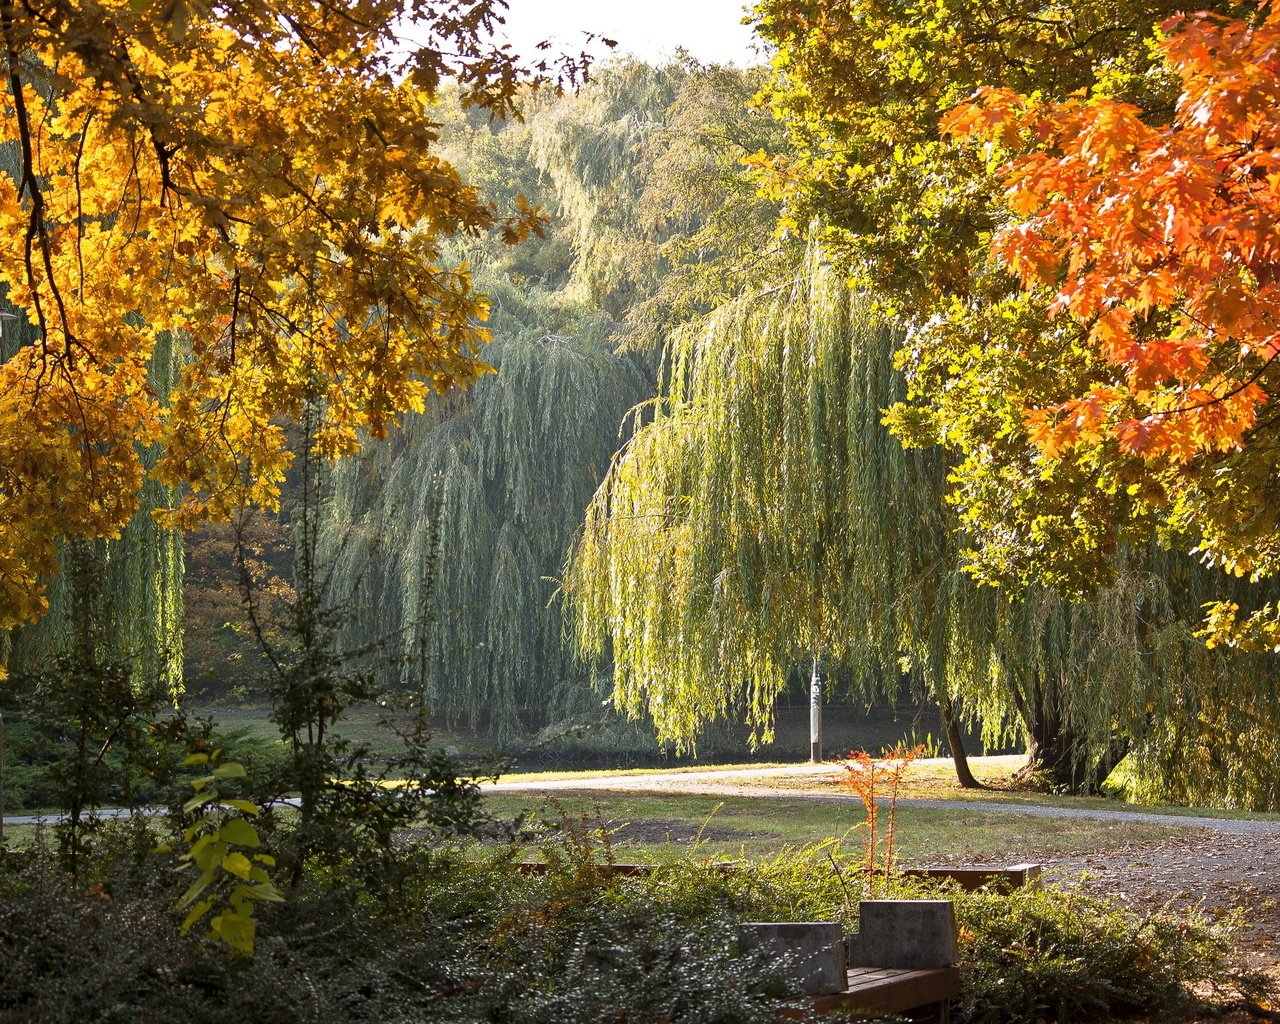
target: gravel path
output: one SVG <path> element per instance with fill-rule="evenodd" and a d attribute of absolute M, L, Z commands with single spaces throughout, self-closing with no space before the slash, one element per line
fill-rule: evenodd
<path fill-rule="evenodd" d="M 1052 861 L 1044 866 L 1047 879 L 1068 886 L 1079 886 L 1131 905 L 1136 910 L 1153 913 L 1168 907 L 1197 910 L 1215 919 L 1234 914 L 1240 922 L 1234 945 L 1250 965 L 1272 972 L 1280 985 L 1280 835 L 1201 833 L 1148 846 Z"/>

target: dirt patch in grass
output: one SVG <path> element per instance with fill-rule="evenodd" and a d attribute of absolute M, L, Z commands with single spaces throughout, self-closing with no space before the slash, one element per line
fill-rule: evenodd
<path fill-rule="evenodd" d="M 1114 851 L 1061 859 L 1051 863 L 1049 875 L 1063 884 L 1079 885 L 1148 912 L 1168 908 L 1200 910 L 1216 919 L 1237 913 L 1243 922 L 1237 936 L 1237 947 L 1253 966 L 1275 970 L 1280 982 L 1280 835 L 1222 835 L 1205 830 L 1188 837 L 1172 839 L 1153 845 L 1137 845 Z"/>

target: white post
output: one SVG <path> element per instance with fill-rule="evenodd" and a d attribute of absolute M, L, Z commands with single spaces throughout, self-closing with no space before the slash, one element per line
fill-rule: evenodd
<path fill-rule="evenodd" d="M 822 718 L 823 680 L 819 658 L 815 656 L 813 660 L 810 693 L 810 728 L 811 746 L 810 761 L 816 763 L 822 761 Z"/>

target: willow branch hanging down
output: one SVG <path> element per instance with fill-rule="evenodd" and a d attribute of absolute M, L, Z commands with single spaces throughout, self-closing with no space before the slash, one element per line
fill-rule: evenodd
<path fill-rule="evenodd" d="M 1047 716 L 1065 741 L 1065 782 L 1081 784 L 1126 748 L 1134 750 L 1150 792 L 1186 796 L 1216 784 L 1217 798 L 1257 807 L 1280 799 L 1280 780 L 1251 771 L 1218 775 L 1184 767 L 1214 747 L 1225 721 L 1236 754 L 1262 743 L 1280 724 L 1280 673 L 1262 657 L 1225 657 L 1194 638 L 1202 603 L 1219 583 L 1185 556 L 1151 547 L 1123 550 L 1114 557 L 1114 583 L 1079 603 L 1043 587 L 1015 593 L 977 585 L 967 572 L 964 537 L 947 498 L 947 466 L 940 448 L 906 449 L 883 426 L 884 410 L 903 399 L 906 387 L 892 360 L 903 335 L 812 251 L 786 284 L 726 306 L 670 340 L 665 394 L 636 414 L 637 427 L 592 501 L 563 583 L 575 647 L 587 658 L 614 660 L 614 703 L 629 715 L 651 714 L 663 741 L 693 747 L 700 727 L 715 717 L 744 713 L 760 739 L 769 736 L 774 703 L 791 669 L 816 651 L 843 670 L 862 697 L 896 693 L 904 672 L 935 698 L 955 701 L 962 716 L 981 725 L 988 745 L 1002 745 L 1031 734 Z M 1241 580 L 1242 601 L 1259 599 Z M 1241 691 L 1238 702 L 1224 697 L 1233 684 Z"/>

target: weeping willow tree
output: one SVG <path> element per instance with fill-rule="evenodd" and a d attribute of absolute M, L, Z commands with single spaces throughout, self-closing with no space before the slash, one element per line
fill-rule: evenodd
<path fill-rule="evenodd" d="M 744 157 L 783 144 L 781 125 L 749 104 L 764 80 L 764 71 L 701 65 L 685 57 L 656 67 L 626 60 L 606 68 L 575 97 L 554 101 L 532 112 L 528 120 L 526 165 L 537 168 L 569 255 L 563 287 L 570 296 L 599 306 L 616 319 L 615 336 L 624 348 L 650 350 L 659 347 L 666 328 L 709 311 L 742 288 L 768 278 L 783 249 L 772 237 L 779 210 L 741 170 Z"/>
<path fill-rule="evenodd" d="M 656 139 L 665 138 L 666 114 L 690 73 L 689 68 L 673 64 L 656 67 L 628 61 L 615 65 L 569 101 L 550 103 L 530 118 L 528 160 L 541 172 L 572 253 L 565 290 L 571 298 L 600 305 L 607 313 L 619 318 L 629 305 L 653 290 L 653 280 L 662 271 L 657 255 L 658 238 L 644 228 L 645 212 L 640 201 L 646 182 L 646 159 Z"/>
<path fill-rule="evenodd" d="M 1233 715 L 1238 736 L 1249 723 L 1227 697 L 1233 680 L 1247 672 L 1257 697 L 1252 713 L 1278 706 L 1277 673 L 1261 658 L 1244 659 L 1210 651 L 1192 635 L 1208 574 L 1186 558 L 1154 549 L 1124 552 L 1117 581 L 1089 602 L 1071 603 L 1049 590 L 1013 595 L 975 585 L 963 570 L 963 540 L 945 500 L 947 465 L 940 449 L 905 450 L 880 421 L 906 389 L 892 362 L 902 334 L 813 253 L 786 284 L 739 300 L 671 336 L 665 392 L 615 461 L 591 504 L 563 581 L 575 640 L 584 657 L 612 657 L 615 705 L 626 714 L 652 716 L 662 740 L 689 748 L 707 721 L 744 714 L 760 739 L 770 735 L 774 705 L 790 671 L 815 656 L 842 666 L 856 693 L 868 698 L 896 692 L 904 674 L 923 692 L 981 726 L 988 743 L 1025 738 L 1034 762 L 1062 785 L 1087 784 L 1129 748 L 1166 793 L 1189 793 L 1206 782 L 1181 761 L 1214 737 L 1208 721 Z M 1223 778 L 1216 795 L 1241 803 L 1266 803 L 1267 788 Z"/>
<path fill-rule="evenodd" d="M 728 208 L 716 167 L 733 169 L 755 139 L 748 126 L 769 121 L 744 107 L 753 89 L 748 76 L 683 61 L 656 68 L 626 60 L 596 73 L 591 84 L 574 96 L 534 98 L 520 123 L 490 124 L 449 108 L 441 111 L 453 161 L 490 196 L 511 198 L 518 191 L 553 214 L 545 240 L 505 251 L 477 244 L 468 255 L 493 306 L 486 359 L 498 370 L 466 393 L 448 396 L 386 443 L 370 444 L 356 461 L 336 467 L 333 498 L 325 518 L 325 556 L 334 560 L 334 582 L 350 611 L 344 642 L 351 647 L 386 639 L 394 656 L 375 668 L 387 685 L 409 685 L 422 676 L 434 709 L 510 735 L 518 726 L 554 722 L 599 704 L 591 668 L 576 659 L 563 638 L 562 612 L 549 604 L 581 514 L 620 443 L 620 426 L 628 409 L 655 393 L 657 360 L 630 343 L 627 315 L 641 301 L 656 300 L 663 310 L 705 298 L 666 291 L 684 283 L 668 272 L 678 263 L 697 260 L 708 278 L 713 242 L 672 250 Z M 767 243 L 772 217 L 745 218 Z M 723 124 L 736 124 L 734 145 L 725 144 Z M 701 174 L 702 190 L 683 185 L 695 173 Z M 739 237 L 738 248 L 759 250 Z"/>
<path fill-rule="evenodd" d="M 672 336 L 666 392 L 615 462 L 588 510 L 581 538 L 565 572 L 565 588 L 579 651 L 589 658 L 612 653 L 615 703 L 628 714 L 650 714 L 663 741 L 690 746 L 704 722 L 742 711 L 760 739 L 769 736 L 775 702 L 792 667 L 814 657 L 847 668 L 854 689 L 868 697 L 897 691 L 903 657 L 918 680 L 945 694 L 954 675 L 979 671 L 960 662 L 964 647 L 950 643 L 958 592 L 965 589 L 940 495 L 947 470 L 934 453 L 907 452 L 879 426 L 880 410 L 902 386 L 891 362 L 897 333 L 857 295 L 812 263 L 786 285 L 732 303 Z M 971 611 L 990 621 L 995 603 L 977 593 Z"/>
<path fill-rule="evenodd" d="M 1271 810 L 1280 806 L 1280 677 L 1270 656 L 1210 650 L 1196 633 L 1202 622 L 1203 606 L 1223 584 L 1217 575 L 1185 555 L 1153 545 L 1117 554 L 1115 580 L 1088 601 L 1070 602 L 1054 590 L 1038 589 L 1001 603 L 1000 637 L 1014 638 L 1025 633 L 1038 634 L 1039 642 L 1029 649 L 1004 642 L 995 655 L 993 680 L 1007 689 L 1014 707 L 1025 723 L 1029 748 L 1048 762 L 1055 756 L 1083 760 L 1089 752 L 1100 764 L 1113 765 L 1121 754 L 1131 753 L 1130 794 L 1138 798 Z M 1275 586 L 1232 581 L 1233 597 L 1242 601 L 1275 598 Z"/>
<path fill-rule="evenodd" d="M 49 612 L 34 624 L 13 632 L 10 665 L 18 670 L 38 670 L 50 653 L 77 653 L 101 663 L 129 664 L 136 678 L 164 682 L 176 694 L 182 684 L 182 612 L 183 552 L 180 534 L 159 527 L 151 511 L 173 505 L 173 492 L 156 481 L 148 479 L 140 492 L 141 507 L 117 538 L 68 543 L 59 554 L 59 573 L 48 583 Z M 158 344 L 149 372 L 149 382 L 157 395 L 166 395 L 175 381 L 179 363 L 175 344 Z M 13 330 L 15 344 L 31 343 L 30 328 L 25 319 L 7 321 L 6 335 Z M 143 455 L 148 469 L 159 453 L 153 449 Z"/>
<path fill-rule="evenodd" d="M 401 687 L 425 678 L 427 696 L 434 710 L 509 734 L 526 725 L 580 712 L 593 692 L 587 672 L 561 644 L 561 614 L 548 606 L 555 586 L 550 582 L 571 542 L 579 510 L 585 506 L 618 443 L 618 426 L 627 408 L 648 393 L 653 384 L 638 359 L 615 355 L 604 342 L 610 322 L 604 315 L 545 300 L 534 303 L 510 286 L 495 290 L 494 344 L 486 353 L 498 372 L 468 391 L 407 422 L 393 442 L 371 447 L 362 458 L 336 467 L 334 493 L 326 519 L 326 550 L 335 563 L 334 582 L 353 614 L 343 628 L 349 647 L 384 638 L 401 654 L 380 667 L 384 684 Z"/>

